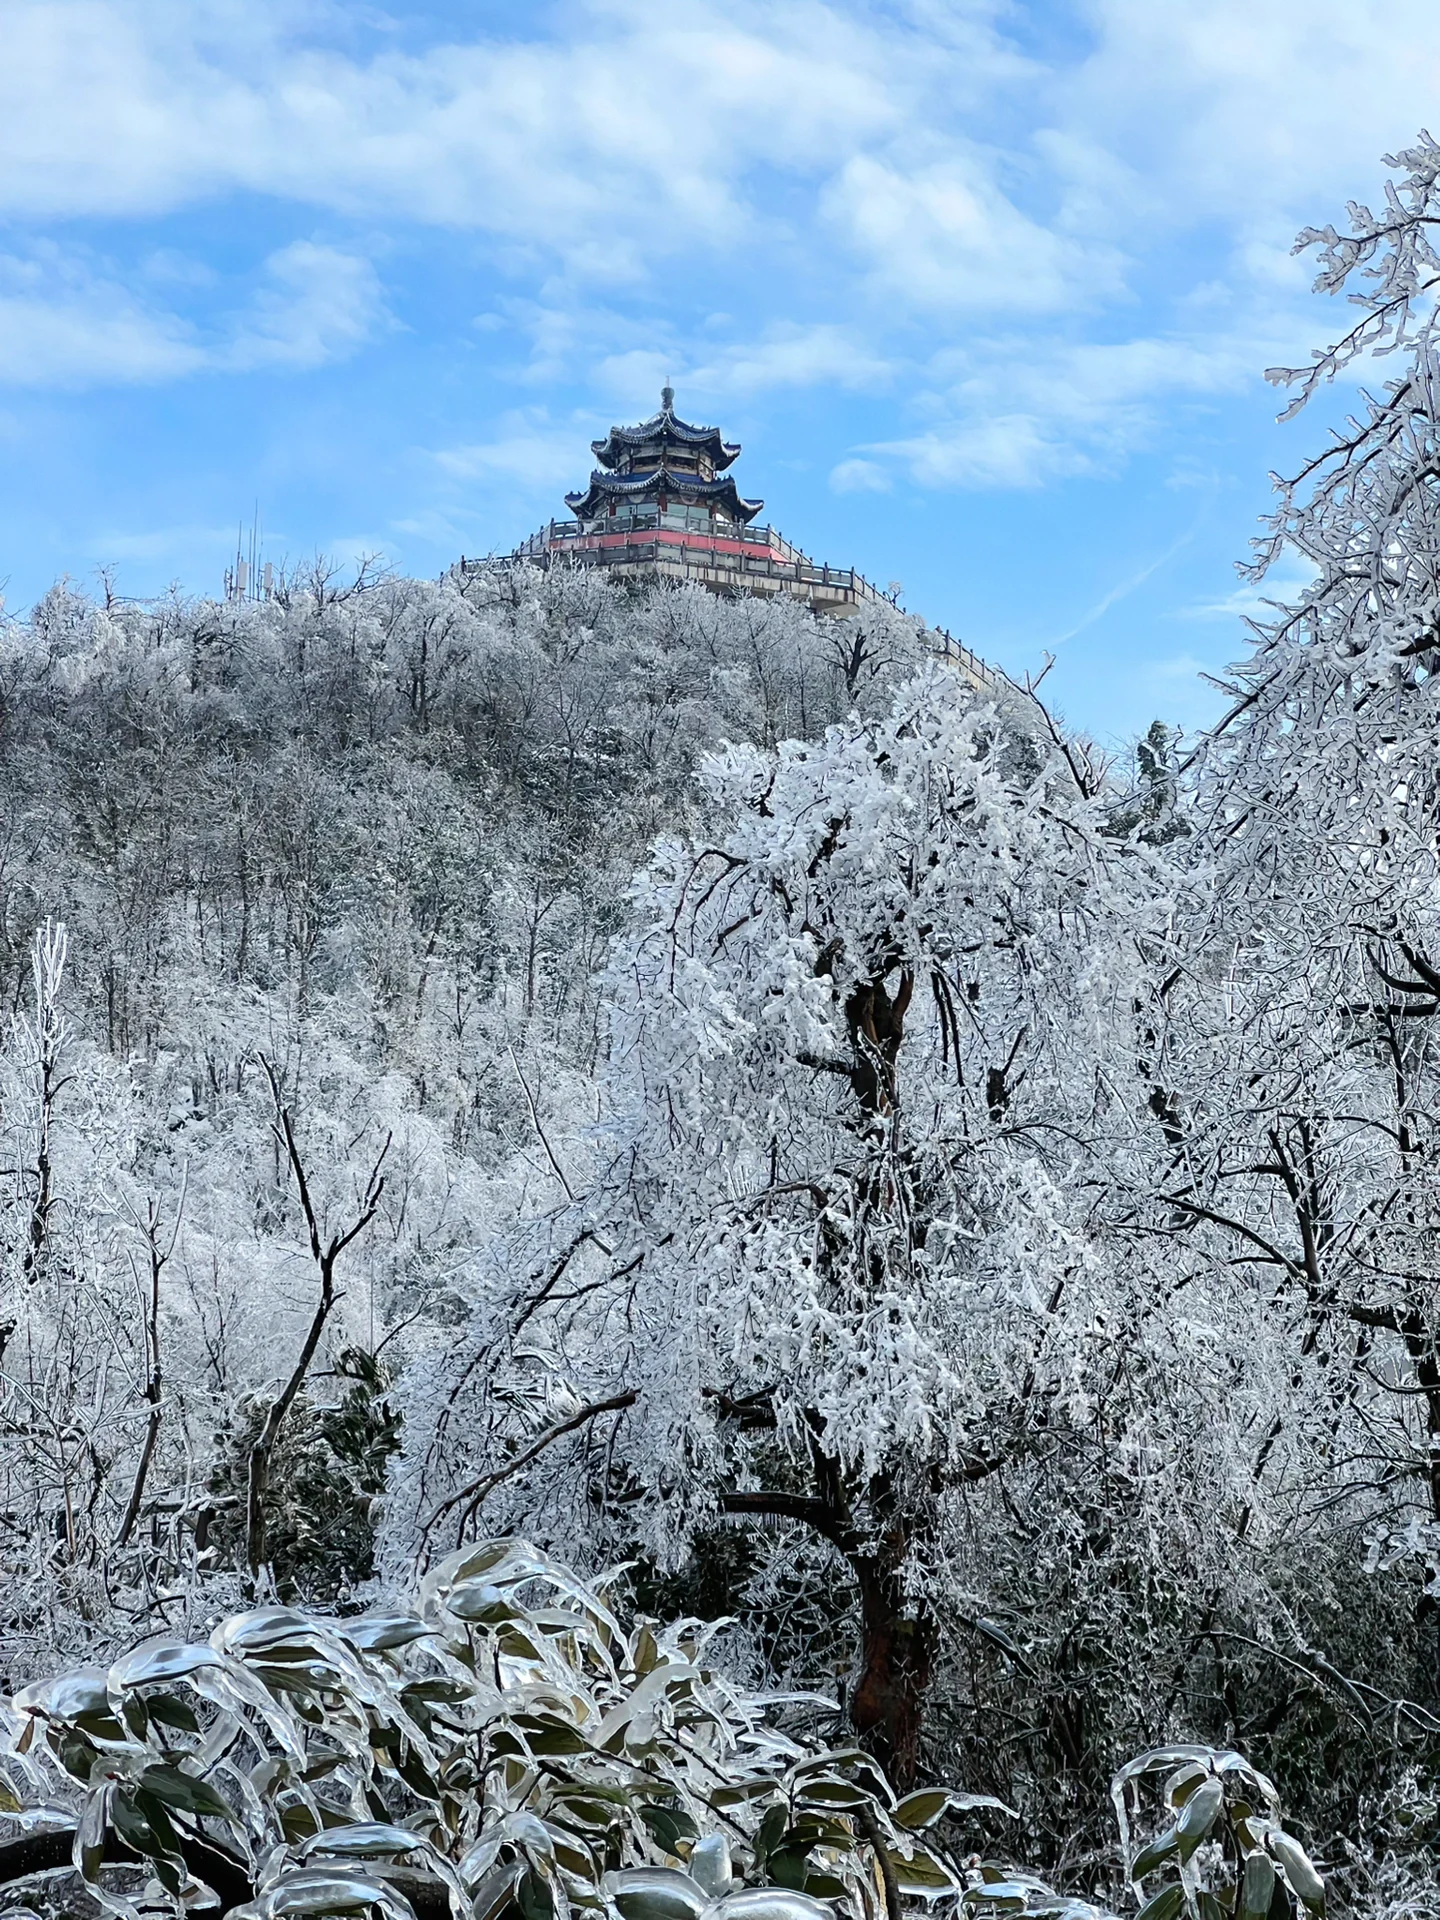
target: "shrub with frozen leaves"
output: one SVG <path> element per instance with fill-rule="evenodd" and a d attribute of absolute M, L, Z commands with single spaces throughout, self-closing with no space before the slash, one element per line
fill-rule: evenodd
<path fill-rule="evenodd" d="M 428 1573 L 412 1608 L 332 1620 L 273 1605 L 224 1620 L 205 1643 L 151 1640 L 113 1665 L 32 1684 L 9 1703 L 0 1800 L 23 1836 L 0 1846 L 0 1880 L 73 1864 L 99 1903 L 124 1919 L 218 1903 L 238 1920 L 367 1913 L 395 1920 L 449 1912 L 461 1920 L 567 1920 L 577 1909 L 621 1920 L 893 1920 L 905 1905 L 940 1901 L 978 1916 L 1016 1912 L 1049 1920 L 1102 1920 L 1101 1910 L 997 1864 L 955 1861 L 933 1838 L 942 1821 L 968 1840 L 972 1819 L 1006 1811 L 990 1798 L 926 1787 L 897 1799 L 872 1759 L 855 1747 L 823 1748 L 784 1721 L 820 1724 L 837 1711 L 812 1695 L 750 1695 L 723 1677 L 707 1651 L 717 1628 L 691 1620 L 625 1627 L 605 1596 L 523 1541 L 496 1540 L 460 1551 Z M 1322 1911 L 1318 1878 L 1273 1816 L 1272 1791 L 1235 1756 L 1197 1748 L 1144 1756 L 1116 1781 L 1122 1815 L 1130 1783 L 1178 1767 L 1167 1789 L 1176 1832 L 1129 1863 L 1136 1882 L 1172 1859 L 1179 1879 L 1147 1912 L 1168 1920 L 1186 1905 L 1197 1920 L 1280 1920 L 1286 1884 L 1312 1915 Z M 1247 1853 L 1239 1907 L 1197 1850 Z M 1251 1860 L 1269 1864 L 1267 1905 L 1254 1908 Z"/>
<path fill-rule="evenodd" d="M 112 1666 L 35 1684 L 13 1698 L 4 1764 L 10 1813 L 36 1832 L 6 1850 L 9 1872 L 72 1861 L 101 1903 L 126 1917 L 159 1901 L 177 1913 L 210 1892 L 250 1920 L 370 1909 L 396 1920 L 413 1910 L 557 1920 L 577 1907 L 644 1920 L 825 1920 L 833 1902 L 861 1920 L 878 1912 L 887 1875 L 900 1888 L 953 1889 L 956 1870 L 919 1835 L 952 1803 L 944 1793 L 895 1802 L 873 1763 L 858 1750 L 822 1751 L 780 1729 L 776 1713 L 818 1703 L 744 1694 L 709 1663 L 709 1630 L 692 1621 L 627 1631 L 603 1596 L 524 1543 L 498 1541 L 454 1555 L 426 1577 L 415 1609 L 328 1620 L 273 1605 L 223 1621 L 206 1644 L 151 1641 Z"/>

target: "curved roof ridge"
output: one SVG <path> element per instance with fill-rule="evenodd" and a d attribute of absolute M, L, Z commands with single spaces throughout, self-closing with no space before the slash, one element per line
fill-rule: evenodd
<path fill-rule="evenodd" d="M 592 472 L 589 489 L 565 495 L 566 505 L 579 517 L 586 517 L 600 498 L 638 496 L 665 491 L 680 497 L 723 502 L 737 518 L 748 522 L 763 509 L 763 500 L 747 500 L 739 496 L 733 476 L 704 481 L 692 473 L 674 473 L 662 465 L 639 473 L 621 474 L 600 470 Z"/>
<path fill-rule="evenodd" d="M 608 467 L 620 459 L 626 449 L 667 439 L 683 445 L 709 445 L 717 471 L 729 466 L 741 454 L 741 445 L 725 441 L 719 429 L 712 426 L 701 426 L 682 420 L 675 414 L 673 389 L 667 385 L 662 391 L 662 408 L 648 419 L 632 426 L 612 426 L 605 439 L 592 442 L 592 451 L 601 464 Z"/>

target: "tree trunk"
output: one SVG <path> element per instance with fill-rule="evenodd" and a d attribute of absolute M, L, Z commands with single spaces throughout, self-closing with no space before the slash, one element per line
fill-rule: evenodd
<path fill-rule="evenodd" d="M 896 1579 L 872 1567 L 858 1568 L 861 1590 L 862 1644 L 861 1674 L 850 1701 L 850 1720 L 898 1790 L 907 1791 L 915 1784 L 918 1772 L 924 1710 L 934 1667 L 935 1631 L 932 1623 L 907 1609 Z"/>

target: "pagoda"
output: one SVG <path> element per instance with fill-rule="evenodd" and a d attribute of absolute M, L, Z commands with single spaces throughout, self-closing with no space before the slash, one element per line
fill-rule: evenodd
<path fill-rule="evenodd" d="M 457 563 L 461 576 L 521 562 L 542 567 L 598 567 L 619 578 L 690 583 L 719 594 L 794 597 L 819 614 L 842 617 L 856 614 L 868 603 L 897 602 L 898 588 L 884 594 L 855 570 L 816 563 L 771 526 L 755 524 L 765 502 L 740 496 L 731 469 L 742 451 L 716 428 L 691 424 L 676 415 L 674 389 L 662 388 L 659 411 L 636 426 L 613 426 L 605 438 L 591 443 L 596 463 L 587 487 L 564 496 L 571 518 L 551 521 L 511 554 Z M 978 688 L 991 692 L 1001 682 L 993 670 L 947 632 L 932 630 L 936 650 Z"/>
<path fill-rule="evenodd" d="M 740 445 L 726 442 L 717 428 L 692 426 L 674 414 L 674 388 L 662 388 L 660 412 L 635 427 L 612 427 L 606 439 L 591 443 L 598 465 L 586 490 L 566 495 L 566 504 L 587 531 L 616 532 L 637 526 L 646 531 L 662 528 L 721 534 L 751 525 L 763 507 L 763 500 L 742 500 L 728 469 L 740 455 Z"/>
<path fill-rule="evenodd" d="M 559 564 L 602 568 L 618 576 L 691 582 L 714 592 L 792 596 L 824 614 L 851 615 L 867 602 L 889 599 L 854 570 L 820 565 L 792 546 L 772 527 L 755 525 L 765 502 L 741 496 L 730 470 L 742 451 L 716 428 L 691 424 L 676 415 L 673 387 L 663 387 L 659 411 L 636 426 L 613 426 L 605 438 L 591 443 L 596 464 L 586 488 L 564 496 L 571 518 L 552 521 L 505 559 L 528 561 L 546 568 Z M 464 570 L 489 563 L 461 562 Z"/>

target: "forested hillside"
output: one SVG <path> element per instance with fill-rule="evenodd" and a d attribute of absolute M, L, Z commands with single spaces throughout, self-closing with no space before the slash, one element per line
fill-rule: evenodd
<path fill-rule="evenodd" d="M 322 567 L 266 604 L 101 605 L 63 586 L 3 638 L 0 978 L 10 1026 L 5 1058 L 7 1377 L 17 1395 L 4 1434 L 6 1561 L 13 1585 L 5 1655 L 18 1672 L 146 1616 L 163 1589 L 210 1606 L 195 1574 L 245 1566 L 245 1481 L 259 1394 L 290 1372 L 311 1314 L 314 1281 L 302 1205 L 273 1123 L 287 1110 L 317 1209 L 342 1219 L 382 1152 L 384 1188 L 373 1223 L 346 1255 L 339 1304 L 304 1397 L 282 1436 L 269 1544 L 307 1597 L 345 1594 L 372 1570 L 372 1509 L 400 1428 L 385 1385 L 406 1356 L 464 1323 L 476 1251 L 556 1186 L 543 1139 L 567 1139 L 595 1116 L 598 978 L 633 872 L 655 832 L 696 818 L 695 762 L 725 738 L 772 744 L 874 700 L 920 656 L 916 625 L 883 609 L 844 635 L 786 604 L 726 603 L 695 592 L 630 595 L 597 578 L 500 572 L 458 585 L 360 577 L 343 585 Z"/>
<path fill-rule="evenodd" d="M 41 1791 L 29 1743 L 89 1791 L 74 1857 L 94 1886 L 116 1835 L 176 1899 L 242 1798 L 250 1837 L 223 1868 L 257 1914 L 412 1909 L 305 1877 L 315 1848 L 399 1856 L 421 1832 L 462 1912 L 556 1920 L 572 1902 L 634 1920 L 859 1920 L 933 1896 L 1058 1920 L 1095 1911 L 958 1857 L 983 1844 L 1167 1920 L 1285 1920 L 1332 1898 L 1378 1920 L 1433 1913 L 1440 1734 L 1440 1285 L 1434 1024 L 1440 1004 L 1440 531 L 1432 306 L 1440 148 L 1424 143 L 1385 218 L 1318 235 L 1326 285 L 1359 287 L 1358 329 L 1290 381 L 1305 395 L 1368 347 L 1399 352 L 1397 376 L 1282 494 L 1256 569 L 1299 555 L 1312 584 L 1255 629 L 1223 722 L 1184 751 L 1157 725 L 1128 764 L 1106 765 L 1025 689 L 978 692 L 931 655 L 922 625 L 887 608 L 830 625 L 795 607 L 505 568 L 433 584 L 315 571 L 264 605 L 101 605 L 62 586 L 2 637 L 0 982 L 11 1017 L 2 1063 L 4 1657 L 16 1683 L 163 1634 L 166 1647 L 16 1698 L 14 1811 Z M 1126 1832 L 1164 1775 L 1159 1831 L 1114 1879 L 1107 1789 Z M 215 1721 L 145 1688 L 192 1675 Z M 691 1617 L 725 1616 L 722 1688 Z M 226 1757 L 243 1728 L 265 1759 L 242 1778 Z M 683 1626 L 622 1626 L 610 1603 Z M 947 1856 L 912 1839 L 948 1820 Z"/>

